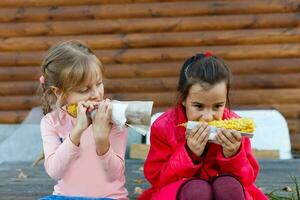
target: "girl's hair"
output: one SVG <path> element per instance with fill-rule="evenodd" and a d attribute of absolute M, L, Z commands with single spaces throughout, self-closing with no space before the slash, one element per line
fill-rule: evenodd
<path fill-rule="evenodd" d="M 66 94 L 76 87 L 80 86 L 82 83 L 88 79 L 90 74 L 95 72 L 95 66 L 99 67 L 100 70 L 102 70 L 102 64 L 97 58 L 92 50 L 81 41 L 76 41 L 72 40 L 72 41 L 63 42 L 49 49 L 42 63 L 42 72 L 43 80 L 40 85 L 39 92 L 41 96 L 41 102 L 44 115 L 50 112 L 54 109 L 54 105 L 59 107 L 64 104 L 64 99 Z M 57 98 L 53 91 L 53 86 L 59 88 L 61 91 L 61 95 Z"/>
<path fill-rule="evenodd" d="M 180 100 L 184 101 L 187 97 L 189 92 L 190 87 L 195 84 L 200 84 L 203 88 L 208 90 L 214 85 L 223 81 L 226 83 L 227 93 L 226 95 L 228 108 L 230 106 L 229 97 L 229 93 L 232 76 L 231 72 L 229 68 L 222 59 L 215 56 L 208 52 L 202 54 L 197 54 L 187 59 L 184 63 L 181 69 L 180 74 L 177 90 L 179 92 Z"/>
<path fill-rule="evenodd" d="M 98 76 L 98 72 L 97 67 L 102 73 L 102 65 L 91 49 L 81 41 L 72 40 L 65 42 L 61 43 L 49 49 L 42 63 L 41 69 L 42 73 L 40 80 L 40 86 L 38 92 L 40 93 L 43 112 L 45 114 L 51 112 L 54 108 L 54 106 L 59 107 L 64 104 L 64 99 L 67 93 L 73 89 L 79 86 L 87 80 L 89 79 L 91 74 Z M 44 159 L 44 153 L 42 152 L 32 165 L 33 166 L 37 165 L 40 161 Z M 53 91 L 53 86 L 58 88 L 62 91 L 60 95 L 57 99 Z"/>

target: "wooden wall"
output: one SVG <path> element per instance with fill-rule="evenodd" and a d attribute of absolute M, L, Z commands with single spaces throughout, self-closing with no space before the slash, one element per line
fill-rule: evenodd
<path fill-rule="evenodd" d="M 294 149 L 300 149 L 300 19 L 299 11 L 300 0 L 225 0 L 221 1 L 201 0 L 178 1 L 174 0 L 51 0 L 40 1 L 32 0 L 23 1 L 17 0 L 0 0 L 0 123 L 20 123 L 32 107 L 40 103 L 35 93 L 40 75 L 39 65 L 46 50 L 52 45 L 62 40 L 79 39 L 86 41 L 104 64 L 106 77 L 105 84 L 107 95 L 112 98 L 122 100 L 155 100 L 155 111 L 163 110 L 174 103 L 177 78 L 181 65 L 186 58 L 198 52 L 209 51 L 224 58 L 230 66 L 235 76 L 232 94 L 232 104 L 237 108 L 277 108 L 288 120 Z"/>

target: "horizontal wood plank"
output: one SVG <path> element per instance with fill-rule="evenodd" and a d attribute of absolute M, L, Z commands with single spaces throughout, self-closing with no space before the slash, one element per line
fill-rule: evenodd
<path fill-rule="evenodd" d="M 0 44 L 0 51 L 32 51 L 47 50 L 52 46 L 60 42 L 70 40 L 81 40 L 85 42 L 93 49 L 122 49 L 154 47 L 177 47 L 200 46 L 227 45 L 264 44 L 274 44 L 300 42 L 300 28 L 279 28 L 277 29 L 263 29 L 259 30 L 255 29 L 245 30 L 235 30 L 213 31 L 187 32 L 139 33 L 124 34 L 102 35 L 91 35 L 69 36 L 53 36 L 31 37 L 11 37 L 3 40 Z"/>
<path fill-rule="evenodd" d="M 177 61 L 173 62 L 153 63 L 144 63 L 122 64 L 104 64 L 104 71 L 105 77 L 110 79 L 115 78 L 134 78 L 141 77 L 139 78 L 172 77 L 178 77 L 181 66 L 185 60 L 180 61 L 182 62 Z M 299 68 L 300 58 L 284 58 L 282 59 L 266 59 L 256 60 L 258 59 L 250 60 L 227 60 L 225 61 L 231 70 L 234 75 L 271 74 L 281 74 L 300 73 L 300 66 Z M 40 66 L 24 66 L 20 65 L 18 66 L 0 66 L 0 81 L 17 81 L 34 80 L 38 80 L 40 73 Z"/>
<path fill-rule="evenodd" d="M 120 79 L 116 78 L 112 79 L 104 79 L 104 83 L 106 92 L 110 93 L 143 92 L 165 92 L 176 91 L 178 82 L 178 77 L 161 77 L 159 78 L 146 78 L 124 79 Z M 233 80 L 232 85 L 232 90 L 250 89 L 254 90 L 259 89 L 281 89 L 285 88 L 289 89 L 296 88 L 300 88 L 299 81 L 300 83 L 300 73 L 295 73 L 291 74 L 280 74 L 264 75 L 266 74 L 258 75 L 236 75 Z M 35 81 L 20 81 L 0 82 L 0 94 L 4 96 L 23 95 L 35 95 L 39 85 L 37 78 Z"/>
<path fill-rule="evenodd" d="M 0 114 L 0 122 L 4 124 L 12 124 L 21 123 L 26 117 L 29 113 L 29 110 L 22 110 L 6 111 L 2 111 L 1 109 Z"/>
<path fill-rule="evenodd" d="M 293 150 L 298 152 L 299 155 L 300 149 L 300 133 L 297 134 L 292 134 L 290 135 L 290 139 L 292 147 Z"/>
<path fill-rule="evenodd" d="M 0 24 L 0 37 L 34 36 L 43 35 L 74 35 L 97 34 L 125 33 L 142 32 L 181 32 L 205 30 L 245 29 L 262 28 L 298 27 L 299 22 L 298 13 L 282 13 L 278 14 L 269 14 L 235 15 L 221 15 L 186 17 L 145 18 L 141 18 L 108 20 L 78 20 L 75 27 L 73 21 L 59 21 L 43 23 L 45 22 L 30 22 L 8 23 L 4 23 Z"/>
<path fill-rule="evenodd" d="M 214 46 L 191 47 L 165 48 L 151 48 L 131 49 L 109 50 L 95 50 L 95 53 L 104 64 L 121 64 L 126 63 L 131 64 L 136 63 L 159 62 L 167 62 L 183 60 L 198 52 L 210 51 L 226 60 L 266 59 L 277 58 L 296 58 L 300 57 L 300 45 L 296 43 L 291 44 L 279 44 L 257 45 L 242 45 Z M 39 52 L 0 52 L 0 65 L 4 66 L 11 65 L 9 66 L 18 65 L 39 65 L 45 55 L 45 52 L 37 51 Z"/>
<path fill-rule="evenodd" d="M 259 110 L 264 109 L 275 109 L 279 111 L 285 118 L 294 119 L 299 119 L 300 117 L 300 105 L 298 104 L 294 104 L 290 103 L 292 104 L 278 104 L 252 105 L 242 105 L 244 106 L 238 105 L 240 106 L 232 105 L 233 110 L 234 109 L 241 110 L 251 110 L 255 109 Z"/>
<path fill-rule="evenodd" d="M 300 120 L 299 118 L 297 119 L 289 119 L 287 120 L 290 133 L 293 134 L 295 134 L 300 133 Z"/>
<path fill-rule="evenodd" d="M 25 110 L 29 110 L 32 108 L 40 105 L 40 101 L 38 96 L 0 96 L 0 111 L 11 111 L 20 110 L 18 111 Z"/>
<path fill-rule="evenodd" d="M 133 3 L 124 1 L 122 4 L 105 4 L 99 5 L 61 6 L 41 7 L 13 8 L 5 9 L 2 7 L 0 14 L 0 22 L 33 22 L 59 20 L 60 21 L 65 20 L 110 19 L 126 18 L 151 17 L 165 17 L 188 16 L 206 15 L 235 14 L 264 13 L 298 12 L 299 1 L 295 0 L 289 0 L 288 5 L 286 1 L 274 0 L 271 3 L 267 0 L 253 0 L 251 1 L 241 1 L 237 4 L 236 2 L 210 1 L 161 2 L 149 3 Z M 77 4 L 76 0 L 73 4 Z M 39 4 L 43 4 L 40 1 Z"/>
<path fill-rule="evenodd" d="M 244 105 L 254 105 L 277 104 L 300 104 L 300 89 L 258 89 L 256 90 L 235 90 L 231 92 L 231 105 L 237 105 L 235 106 Z M 106 96 L 111 99 L 122 100 L 149 100 L 154 101 L 154 106 L 161 107 L 175 105 L 177 97 L 177 92 L 161 92 L 139 93 L 131 93 L 127 92 L 125 93 L 107 93 Z M 23 110 L 28 109 L 38 105 L 40 100 L 35 96 L 0 96 L 0 110 L 16 110 L 18 109 Z"/>
<path fill-rule="evenodd" d="M 50 1 L 46 0 L 42 1 L 30 0 L 23 1 L 17 0 L 4 0 L 0 1 L 0 7 L 4 8 L 5 7 L 13 7 L 11 8 L 18 7 L 44 7 L 49 6 L 53 7 L 60 6 L 66 6 L 87 5 L 96 5 L 100 4 L 101 5 L 110 4 L 114 4 L 135 3 L 139 3 L 160 2 L 166 2 L 179 1 L 177 0 L 127 0 L 63 0 L 65 1 L 57 0 L 52 0 Z M 186 0 L 189 1 L 194 1 L 192 0 Z M 196 1 L 198 0 L 193 0 Z"/>

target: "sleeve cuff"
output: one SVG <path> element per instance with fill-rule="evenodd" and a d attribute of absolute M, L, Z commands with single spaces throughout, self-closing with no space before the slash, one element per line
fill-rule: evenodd
<path fill-rule="evenodd" d="M 246 153 L 244 149 L 244 142 L 242 142 L 239 152 L 235 155 L 233 157 L 229 157 L 229 158 L 224 157 L 222 150 L 218 153 L 217 158 L 221 164 L 219 165 L 222 166 L 226 171 L 230 170 L 230 171 L 234 170 L 233 171 L 241 169 L 246 163 L 247 162 L 247 158 Z"/>
<path fill-rule="evenodd" d="M 200 156 L 198 156 L 191 151 L 186 142 L 185 144 L 185 148 L 188 154 L 192 161 L 193 161 L 194 165 L 196 165 L 200 163 L 202 159 Z"/>
<path fill-rule="evenodd" d="M 67 146 L 69 146 L 70 149 L 74 152 L 79 152 L 79 146 L 76 146 L 72 141 L 70 138 L 70 135 L 67 135 L 69 136 L 65 139 L 64 143 L 65 142 Z"/>
<path fill-rule="evenodd" d="M 170 159 L 171 160 L 179 160 L 181 161 L 176 161 L 174 162 L 179 162 L 183 164 L 182 167 L 185 168 L 190 168 L 190 169 L 194 168 L 198 168 L 200 165 L 200 163 L 194 164 L 192 159 L 189 155 L 187 149 L 185 147 L 185 143 L 179 147 L 175 152 Z"/>
<path fill-rule="evenodd" d="M 113 155 L 114 152 L 113 151 L 111 147 L 111 145 L 108 150 L 105 154 L 101 155 L 98 155 L 98 156 L 100 160 L 104 160 L 108 158 Z"/>

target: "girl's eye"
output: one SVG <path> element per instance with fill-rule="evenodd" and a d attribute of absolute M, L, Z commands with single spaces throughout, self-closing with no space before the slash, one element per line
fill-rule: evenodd
<path fill-rule="evenodd" d="M 95 85 L 98 87 L 102 85 L 102 82 L 100 82 Z"/>
<path fill-rule="evenodd" d="M 199 104 L 193 106 L 197 108 L 199 109 L 203 109 L 204 106 Z"/>
<path fill-rule="evenodd" d="M 87 88 L 84 89 L 80 90 L 79 89 L 79 93 L 85 93 L 89 91 L 89 89 Z"/>
<path fill-rule="evenodd" d="M 223 105 L 221 104 L 217 105 L 215 105 L 215 109 L 218 109 L 223 107 Z"/>

